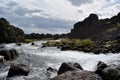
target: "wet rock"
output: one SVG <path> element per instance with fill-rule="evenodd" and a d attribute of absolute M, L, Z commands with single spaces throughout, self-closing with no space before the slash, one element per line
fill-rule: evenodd
<path fill-rule="evenodd" d="M 109 66 L 106 65 L 108 64 L 106 64 L 103 62 L 99 61 L 97 65 L 98 70 L 99 69 L 103 69 Z"/>
<path fill-rule="evenodd" d="M 62 63 L 61 67 L 59 69 L 57 74 L 59 75 L 68 71 L 75 70 L 83 70 L 81 66 L 77 63 L 72 63 L 68 62 L 66 63 Z"/>
<path fill-rule="evenodd" d="M 1 50 L 0 53 L 1 56 L 4 56 L 4 59 L 9 60 L 10 60 L 14 59 L 19 56 L 18 52 L 14 49 L 10 49 L 12 50 Z"/>
<path fill-rule="evenodd" d="M 29 72 L 29 67 L 23 64 L 12 64 L 10 67 L 8 74 L 7 78 L 8 77 L 11 77 L 21 75 L 27 76 Z"/>
<path fill-rule="evenodd" d="M 60 75 L 59 75 L 54 78 L 50 79 L 53 80 L 102 80 L 102 78 L 98 75 L 92 72 L 88 71 L 69 71 L 64 73 Z"/>
<path fill-rule="evenodd" d="M 104 80 L 120 80 L 120 65 L 112 65 L 108 67 L 104 69 L 103 68 L 102 74 L 103 72 L 104 76 L 102 76 Z"/>
<path fill-rule="evenodd" d="M 97 65 L 97 70 L 94 72 L 96 73 L 103 77 L 104 76 L 103 71 L 104 68 L 108 67 L 107 64 L 106 64 L 103 62 L 99 61 Z"/>
<path fill-rule="evenodd" d="M 23 44 L 20 43 L 16 43 L 17 46 L 21 46 Z"/>
<path fill-rule="evenodd" d="M 56 72 L 57 70 L 50 67 L 49 68 L 48 66 L 47 71 Z"/>
<path fill-rule="evenodd" d="M 4 60 L 4 56 L 0 56 L 0 62 L 3 62 Z"/>
<path fill-rule="evenodd" d="M 97 66 L 97 70 L 94 72 L 96 73 L 102 77 L 103 79 L 104 80 L 120 80 L 120 65 L 109 65 L 109 66 L 106 64 L 102 62 L 99 62 Z"/>
<path fill-rule="evenodd" d="M 31 45 L 35 45 L 34 41 L 33 43 L 32 41 Z"/>
<path fill-rule="evenodd" d="M 69 47 L 71 46 L 61 46 L 61 50 L 63 51 L 72 49 Z"/>
<path fill-rule="evenodd" d="M 96 50 L 92 53 L 97 54 L 99 54 L 103 51 L 100 49 L 98 50 Z"/>

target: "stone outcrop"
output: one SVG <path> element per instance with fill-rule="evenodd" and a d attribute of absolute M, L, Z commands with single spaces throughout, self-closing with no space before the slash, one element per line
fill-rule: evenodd
<path fill-rule="evenodd" d="M 9 43 L 20 42 L 24 42 L 25 41 L 24 34 L 23 30 L 20 29 L 12 25 L 10 25 L 10 23 L 4 18 L 0 18 L 0 43 Z"/>
<path fill-rule="evenodd" d="M 69 38 L 73 38 L 76 39 L 74 38 L 85 39 L 100 40 L 106 40 L 113 39 L 116 35 L 120 34 L 120 12 L 118 15 L 111 17 L 113 18 L 107 19 L 102 19 L 100 20 L 96 14 L 90 14 L 88 18 L 87 18 L 82 21 L 78 22 L 75 24 L 74 23 L 74 27 L 68 35 Z"/>

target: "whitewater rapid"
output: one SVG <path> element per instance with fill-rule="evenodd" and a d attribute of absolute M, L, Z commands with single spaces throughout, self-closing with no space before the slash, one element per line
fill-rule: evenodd
<path fill-rule="evenodd" d="M 31 45 L 31 43 L 27 44 L 22 44 L 22 46 L 17 46 L 15 43 L 11 44 L 7 44 L 4 46 L 8 49 L 14 48 L 15 49 L 22 55 L 21 59 L 18 60 L 22 63 L 25 63 L 25 59 L 27 63 L 31 66 L 34 73 L 30 73 L 31 75 L 29 77 L 33 75 L 35 76 L 35 75 L 39 75 L 39 77 L 40 77 L 40 73 L 38 74 L 37 71 L 41 71 L 41 68 L 45 72 L 44 68 L 45 69 L 49 67 L 53 67 L 51 68 L 58 70 L 61 64 L 61 63 L 66 62 L 76 62 L 80 64 L 83 68 L 85 70 L 94 71 L 96 70 L 96 66 L 100 60 L 101 61 L 104 62 L 109 65 L 112 64 L 120 64 L 120 54 L 111 54 L 113 53 L 106 54 L 102 54 L 96 55 L 92 53 L 86 53 L 78 51 L 60 51 L 62 50 L 55 48 L 57 47 L 50 47 L 42 48 L 42 43 L 46 42 L 44 41 L 38 41 L 34 42 L 35 44 L 36 45 Z M 45 78 L 41 78 L 37 80 L 45 80 Z M 19 78 L 21 80 L 25 80 L 27 79 Z M 18 80 L 18 78 L 14 79 L 17 80 Z M 31 79 L 29 78 L 28 78 L 29 80 Z M 24 60 L 23 58 L 24 56 Z M 35 70 L 36 69 L 38 70 Z"/>

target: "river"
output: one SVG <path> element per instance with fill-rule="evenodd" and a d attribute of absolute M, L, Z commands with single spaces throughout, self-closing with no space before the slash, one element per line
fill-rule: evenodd
<path fill-rule="evenodd" d="M 25 44 L 20 45 L 22 46 L 18 46 L 14 43 L 9 44 L 5 44 L 6 49 L 10 49 L 13 48 L 17 50 L 20 54 L 20 57 L 17 59 L 13 61 L 2 63 L 1 62 L 0 75 L 0 80 L 49 80 L 49 77 L 53 77 L 57 74 L 55 73 L 51 74 L 53 75 L 48 74 L 47 70 L 45 70 L 49 67 L 53 68 L 54 69 L 58 70 L 61 64 L 61 63 L 66 62 L 76 62 L 80 64 L 83 68 L 85 70 L 91 71 L 95 71 L 96 70 L 96 66 L 98 62 L 98 61 L 102 61 L 109 65 L 112 64 L 120 64 L 120 53 L 118 54 L 111 54 L 113 53 L 106 54 L 102 54 L 96 55 L 92 53 L 86 53 L 78 51 L 60 51 L 62 50 L 55 48 L 57 47 L 50 47 L 42 48 L 42 43 L 46 42 L 44 41 L 37 41 L 36 40 L 35 45 L 31 45 L 31 43 Z M 8 75 L 7 74 L 10 67 L 8 64 L 8 63 L 12 63 L 10 62 L 17 62 L 27 64 L 30 68 L 30 72 L 28 76 L 19 76 L 8 79 L 4 78 Z"/>

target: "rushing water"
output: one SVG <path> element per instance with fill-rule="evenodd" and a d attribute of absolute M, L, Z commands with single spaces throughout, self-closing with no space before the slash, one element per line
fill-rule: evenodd
<path fill-rule="evenodd" d="M 17 46 L 13 43 L 14 44 L 7 44 L 4 46 L 8 49 L 14 48 L 15 49 L 19 52 L 21 56 L 16 60 L 12 61 L 14 62 L 17 61 L 21 63 L 28 64 L 26 65 L 30 66 L 30 72 L 28 76 L 26 77 L 24 76 L 14 77 L 9 80 L 48 80 L 49 74 L 47 74 L 46 68 L 51 67 L 58 70 L 58 69 L 60 66 L 62 62 L 76 62 L 80 64 L 83 68 L 85 70 L 94 71 L 96 68 L 96 64 L 97 66 L 98 61 L 102 61 L 108 64 L 120 64 L 120 54 L 104 54 L 96 55 L 91 53 L 87 53 L 76 51 L 61 51 L 55 47 L 40 48 L 43 46 L 41 44 L 45 42 L 46 41 L 39 41 L 34 43 L 36 44 L 34 45 L 29 44 L 31 43 L 27 44 L 22 44 L 22 46 Z M 2 80 L 7 75 L 9 68 L 9 66 L 5 66 L 7 67 L 3 69 L 0 69 L 1 71 L 0 73 L 0 77 L 2 77 Z"/>

